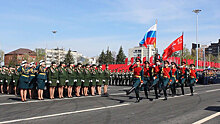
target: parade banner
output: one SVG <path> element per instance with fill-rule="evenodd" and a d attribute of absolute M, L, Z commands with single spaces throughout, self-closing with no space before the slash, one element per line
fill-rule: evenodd
<path fill-rule="evenodd" d="M 134 60 L 133 56 L 130 61 L 131 63 L 132 65 L 134 61 Z"/>
<path fill-rule="evenodd" d="M 125 63 L 127 66 L 128 62 L 128 58 L 125 59 Z"/>
<path fill-rule="evenodd" d="M 164 51 L 163 56 L 163 60 L 165 60 L 169 57 L 175 52 L 181 50 L 183 50 L 183 35 L 181 36 L 171 43 Z"/>
<path fill-rule="evenodd" d="M 146 57 L 143 58 L 143 64 L 146 60 Z"/>

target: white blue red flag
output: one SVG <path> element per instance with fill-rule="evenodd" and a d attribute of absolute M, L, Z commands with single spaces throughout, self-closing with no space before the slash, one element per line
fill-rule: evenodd
<path fill-rule="evenodd" d="M 149 28 L 145 35 L 142 41 L 141 40 L 139 44 L 145 46 L 147 49 L 147 45 L 154 45 L 154 48 L 156 48 L 156 36 L 157 24 L 153 25 L 150 29 Z"/>

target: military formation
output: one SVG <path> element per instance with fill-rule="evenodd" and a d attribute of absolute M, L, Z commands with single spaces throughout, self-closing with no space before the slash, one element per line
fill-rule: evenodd
<path fill-rule="evenodd" d="M 107 65 L 105 70 L 103 70 L 101 65 L 96 65 L 94 64 L 90 66 L 89 64 L 83 65 L 79 62 L 76 66 L 72 63 L 66 65 L 63 61 L 58 65 L 54 62 L 52 62 L 50 67 L 47 68 L 44 61 L 40 61 L 38 65 L 33 62 L 28 64 L 27 61 L 23 61 L 20 66 L 19 64 L 15 67 L 10 67 L 3 66 L 0 69 L 0 90 L 2 94 L 5 93 L 9 94 L 13 92 L 16 96 L 19 92 L 22 101 L 26 101 L 28 95 L 30 99 L 36 96 L 39 100 L 43 100 L 45 95 L 44 91 L 47 91 L 50 99 L 54 99 L 57 95 L 58 98 L 69 97 L 70 99 L 74 95 L 79 98 L 81 95 L 88 96 L 88 94 L 93 95 L 91 96 L 98 95 L 109 96 L 107 91 L 111 73 Z M 102 94 L 102 85 L 103 87 L 104 91 Z"/>
<path fill-rule="evenodd" d="M 34 96 L 40 100 L 43 100 L 45 96 L 49 97 L 50 99 L 54 99 L 56 97 L 61 98 L 66 97 L 70 98 L 74 96 L 76 97 L 92 95 L 92 96 L 97 95 L 108 96 L 108 85 L 125 86 L 132 86 L 131 89 L 126 91 L 127 96 L 134 90 L 137 98 L 136 102 L 140 101 L 139 91 L 143 90 L 147 99 L 150 90 L 154 90 L 156 100 L 163 94 L 166 101 L 168 96 L 167 89 L 170 89 L 172 96 L 175 96 L 177 87 L 180 87 L 183 96 L 184 94 L 184 86 L 190 86 L 191 95 L 193 95 L 193 88 L 194 84 L 198 81 L 198 75 L 195 68 L 195 64 L 191 64 L 189 69 L 186 67 L 186 63 L 182 61 L 181 66 L 177 66 L 174 62 L 169 63 L 168 61 L 161 62 L 158 58 L 153 66 L 147 60 L 141 65 L 141 61 L 138 57 L 135 63 L 130 66 L 129 69 L 123 70 L 122 68 L 120 71 L 117 69 L 110 70 L 107 64 L 103 71 L 102 65 L 95 65 L 97 64 L 89 65 L 90 64 L 82 65 L 80 62 L 76 65 L 70 62 L 67 66 L 64 62 L 60 62 L 59 65 L 54 62 L 52 62 L 50 67 L 46 67 L 45 61 L 41 60 L 37 66 L 34 62 L 28 64 L 27 61 L 23 61 L 21 64 L 14 67 L 10 67 L 3 66 L 0 70 L 0 89 L 1 93 L 8 93 L 6 94 L 14 93 L 16 96 L 19 92 L 22 101 L 26 101 L 28 95 L 31 100 Z"/>
<path fill-rule="evenodd" d="M 167 93 L 167 89 L 170 89 L 173 96 L 177 95 L 176 92 L 177 87 L 181 87 L 182 95 L 184 95 L 184 87 L 189 85 L 190 89 L 191 95 L 193 95 L 193 88 L 194 84 L 198 81 L 198 75 L 194 64 L 191 64 L 189 69 L 186 67 L 186 63 L 184 62 L 181 63 L 181 66 L 178 67 L 176 63 L 172 62 L 171 61 L 171 66 L 168 61 L 164 61 L 162 66 L 161 62 L 158 58 L 158 61 L 157 59 L 155 65 L 151 66 L 149 62 L 145 61 L 143 66 L 141 66 L 141 60 L 137 57 L 136 62 L 136 63 L 130 66 L 130 70 L 134 73 L 133 76 L 133 81 L 134 83 L 131 89 L 126 91 L 127 95 L 128 95 L 133 91 L 135 91 L 137 102 L 141 101 L 140 100 L 139 92 L 143 87 L 146 98 L 148 99 L 148 93 L 152 88 L 155 92 L 155 98 L 158 99 L 158 96 L 159 98 L 162 91 L 166 101 L 167 99 L 168 94 Z"/>

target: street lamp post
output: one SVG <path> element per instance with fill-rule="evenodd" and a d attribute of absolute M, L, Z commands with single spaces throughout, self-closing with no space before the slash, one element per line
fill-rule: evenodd
<path fill-rule="evenodd" d="M 196 13 L 197 17 L 196 22 L 196 46 L 197 50 L 196 48 L 196 54 L 197 56 L 196 55 L 197 60 L 197 64 L 196 62 L 197 66 L 197 70 L 198 68 L 198 35 L 197 37 L 198 33 L 198 13 L 202 10 L 197 9 L 192 11 L 195 13 Z"/>

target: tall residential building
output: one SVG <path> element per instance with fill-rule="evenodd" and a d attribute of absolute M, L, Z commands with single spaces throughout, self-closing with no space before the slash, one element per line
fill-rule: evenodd
<path fill-rule="evenodd" d="M 213 54 L 211 55 L 218 57 L 216 56 L 220 55 L 220 38 L 218 43 L 211 43 L 211 45 L 207 48 L 205 50 L 206 54 Z"/>
<path fill-rule="evenodd" d="M 149 61 L 150 57 L 154 55 L 156 52 L 156 50 L 153 45 L 149 45 L 147 48 L 143 46 L 137 46 L 133 48 L 130 48 L 129 50 L 128 57 L 129 61 L 132 57 L 136 57 L 134 58 L 139 57 L 142 59 L 145 57 L 146 57 L 146 60 Z"/>
<path fill-rule="evenodd" d="M 45 56 L 46 64 L 49 65 L 50 65 L 52 61 L 54 61 L 58 64 L 66 59 L 65 58 L 65 57 L 68 52 L 67 50 L 66 52 L 64 48 L 56 48 L 54 49 L 45 49 Z M 87 58 L 85 57 L 80 53 L 79 53 L 76 51 L 71 51 L 71 55 L 73 56 L 75 63 L 75 65 L 78 61 L 82 61 L 80 60 L 84 58 Z"/>

